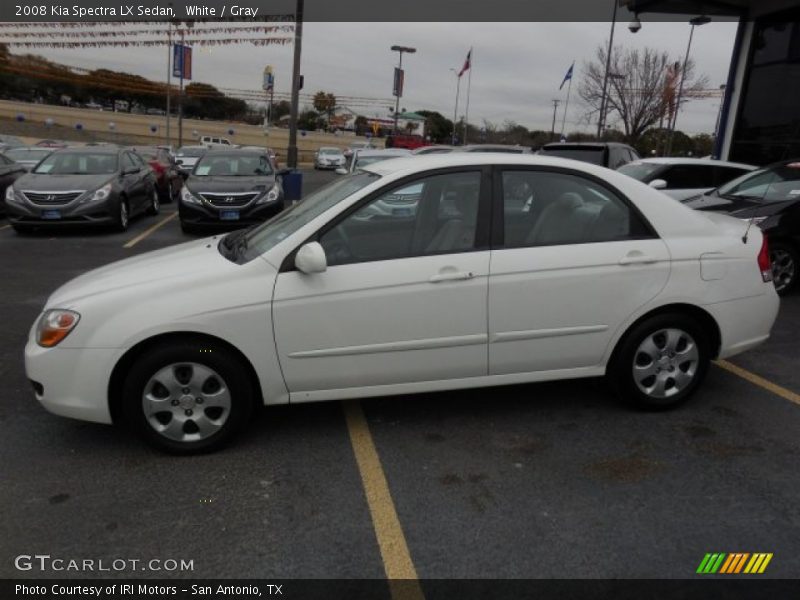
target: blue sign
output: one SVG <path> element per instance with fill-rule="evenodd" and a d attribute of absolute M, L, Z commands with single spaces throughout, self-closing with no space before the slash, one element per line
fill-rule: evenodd
<path fill-rule="evenodd" d="M 177 44 L 173 45 L 173 76 L 179 78 L 191 80 L 192 78 L 192 48 L 188 46 Z"/>

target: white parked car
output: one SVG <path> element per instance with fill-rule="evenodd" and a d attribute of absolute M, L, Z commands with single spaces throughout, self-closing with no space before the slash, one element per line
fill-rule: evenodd
<path fill-rule="evenodd" d="M 701 195 L 751 171 L 756 170 L 755 166 L 739 163 L 702 158 L 666 158 L 656 158 L 640 159 L 621 166 L 617 170 L 663 192 L 674 199 L 681 201 Z"/>
<path fill-rule="evenodd" d="M 126 422 L 159 448 L 183 453 L 212 449 L 230 439 L 248 420 L 255 406 L 390 395 L 605 375 L 619 395 L 639 407 L 659 410 L 684 401 L 699 387 L 711 359 L 729 357 L 766 341 L 780 305 L 771 278 L 768 249 L 759 228 L 729 217 L 693 211 L 630 177 L 587 163 L 530 155 L 454 153 L 383 161 L 336 180 L 259 227 L 235 232 L 216 242 L 210 238 L 133 257 L 81 275 L 52 293 L 31 331 L 25 350 L 26 372 L 42 405 L 56 414 L 103 423 Z M 411 188 L 417 197 L 415 211 L 362 219 L 359 212 Z"/>
<path fill-rule="evenodd" d="M 230 140 L 228 138 L 203 135 L 200 139 L 200 144 L 209 148 L 232 147 Z"/>
<path fill-rule="evenodd" d="M 314 153 L 314 169 L 335 169 L 344 167 L 346 161 L 346 157 L 340 148 L 334 147 L 321 147 Z"/>

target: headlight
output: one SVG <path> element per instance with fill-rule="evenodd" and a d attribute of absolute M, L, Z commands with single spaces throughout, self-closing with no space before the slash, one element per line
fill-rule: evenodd
<path fill-rule="evenodd" d="M 10 185 L 6 188 L 5 197 L 6 202 L 20 202 L 16 195 L 15 191 L 12 185 Z"/>
<path fill-rule="evenodd" d="M 280 185 L 276 182 L 268 192 L 264 194 L 257 200 L 256 204 L 260 204 L 276 202 L 280 198 L 281 192 Z"/>
<path fill-rule="evenodd" d="M 191 204 L 201 205 L 203 203 L 195 196 L 194 196 L 186 186 L 182 186 L 181 198 L 184 203 Z"/>
<path fill-rule="evenodd" d="M 60 343 L 72 330 L 77 324 L 80 318 L 78 313 L 70 310 L 54 309 L 45 312 L 41 317 L 37 325 L 36 334 L 36 341 L 40 346 L 48 348 L 53 347 Z"/>
<path fill-rule="evenodd" d="M 112 183 L 108 183 L 103 186 L 97 189 L 93 192 L 87 193 L 80 203 L 83 203 L 99 201 L 104 201 L 110 196 L 112 188 Z"/>

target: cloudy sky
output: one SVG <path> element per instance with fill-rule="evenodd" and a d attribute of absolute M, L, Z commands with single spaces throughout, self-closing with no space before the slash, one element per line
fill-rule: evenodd
<path fill-rule="evenodd" d="M 391 103 L 392 71 L 398 56 L 388 49 L 393 44 L 417 47 L 417 54 L 403 56 L 407 82 L 400 108 L 437 110 L 452 119 L 457 81 L 450 68 L 460 68 L 470 47 L 474 47 L 470 104 L 470 122 L 480 123 L 483 118 L 499 125 L 510 119 L 532 129 L 550 129 L 553 98 L 565 99 L 567 86 L 559 93 L 558 88 L 571 61 L 576 60 L 575 84 L 580 81 L 582 62 L 592 56 L 598 44 L 607 43 L 610 23 L 579 22 L 575 23 L 305 23 L 302 68 L 305 79 L 304 93 L 324 90 L 339 95 L 384 98 Z M 277 91 L 289 91 L 293 46 L 255 47 L 248 44 L 195 50 L 194 80 L 231 88 L 259 89 L 264 65 L 273 64 L 277 80 Z M 162 80 L 166 69 L 166 48 L 51 50 L 37 52 L 57 61 L 75 66 L 112 68 Z M 711 88 L 725 83 L 737 24 L 730 22 L 713 22 L 696 29 L 691 52 L 700 73 L 708 75 Z M 635 47 L 649 46 L 669 52 L 676 60 L 683 60 L 690 29 L 687 22 L 655 23 L 644 20 L 642 30 L 634 35 L 628 31 L 626 22 L 617 23 L 614 46 Z M 691 101 L 679 117 L 678 128 L 691 133 L 713 132 L 720 100 L 710 99 Z M 584 112 L 573 86 L 566 131 L 593 129 L 582 120 Z M 464 109 L 466 74 L 462 80 L 460 116 Z M 361 110 L 374 117 L 380 107 Z"/>

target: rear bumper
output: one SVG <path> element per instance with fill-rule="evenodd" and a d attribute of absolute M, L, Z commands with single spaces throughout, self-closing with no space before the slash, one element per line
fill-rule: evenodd
<path fill-rule="evenodd" d="M 746 351 L 761 344 L 767 340 L 778 313 L 780 303 L 779 298 L 771 284 L 764 284 L 769 287 L 765 294 L 758 296 L 705 305 L 705 309 L 714 317 L 720 328 L 721 334 L 721 344 L 718 358 L 724 359 Z"/>

